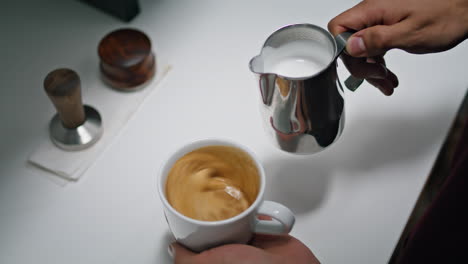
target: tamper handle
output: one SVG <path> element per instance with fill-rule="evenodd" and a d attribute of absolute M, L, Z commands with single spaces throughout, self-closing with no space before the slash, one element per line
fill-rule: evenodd
<path fill-rule="evenodd" d="M 44 88 L 49 98 L 50 98 L 56 109 L 64 127 L 72 129 L 82 125 L 86 119 L 81 96 L 81 88 L 80 79 L 77 73 L 71 69 L 61 68 L 62 69 L 57 69 L 49 73 L 44 80 Z"/>

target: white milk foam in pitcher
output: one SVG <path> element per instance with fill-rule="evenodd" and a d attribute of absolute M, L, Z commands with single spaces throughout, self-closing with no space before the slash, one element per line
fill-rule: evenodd
<path fill-rule="evenodd" d="M 310 40 L 297 40 L 285 44 L 277 48 L 266 47 L 263 52 L 264 72 L 278 74 L 287 77 L 293 77 L 293 78 L 310 76 L 315 74 L 326 68 L 333 58 L 333 54 L 330 48 L 325 47 L 314 41 Z"/>

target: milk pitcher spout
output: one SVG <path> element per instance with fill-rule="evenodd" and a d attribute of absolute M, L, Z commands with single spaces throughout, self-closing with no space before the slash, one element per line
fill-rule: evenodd
<path fill-rule="evenodd" d="M 251 60 L 250 65 L 250 70 L 255 74 L 258 84 L 260 91 L 261 98 L 264 105 L 270 106 L 272 102 L 273 94 L 275 87 L 275 83 L 277 75 L 273 73 L 268 73 L 264 72 L 264 64 L 262 55 L 258 55 Z"/>

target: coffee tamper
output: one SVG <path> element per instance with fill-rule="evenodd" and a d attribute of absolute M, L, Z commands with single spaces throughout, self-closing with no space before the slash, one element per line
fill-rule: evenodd
<path fill-rule="evenodd" d="M 89 147 L 98 141 L 102 134 L 103 130 L 101 118 L 98 112 L 93 108 L 87 105 L 82 104 L 80 79 L 77 73 L 69 69 L 61 68 L 63 69 L 57 69 L 49 73 L 44 80 L 44 88 L 48 96 L 56 108 L 57 112 L 50 122 L 49 129 L 51 139 L 55 145 L 64 150 L 73 151 L 82 150 Z"/>

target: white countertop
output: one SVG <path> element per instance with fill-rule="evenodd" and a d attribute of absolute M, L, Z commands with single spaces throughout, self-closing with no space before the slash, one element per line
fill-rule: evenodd
<path fill-rule="evenodd" d="M 294 156 L 275 149 L 268 141 L 260 123 L 259 96 L 255 82 L 248 68 L 248 60 L 258 53 L 266 37 L 276 29 L 286 24 L 306 22 L 326 27 L 328 21 L 340 12 L 358 2 L 341 0 L 317 1 L 164 1 L 151 0 L 140 1 L 142 10 L 139 16 L 129 24 L 123 23 L 78 1 L 70 0 L 24 0 L 1 3 L 0 77 L 0 264 L 49 263 L 171 263 L 166 251 L 170 237 L 156 189 L 156 173 L 165 157 L 178 146 L 193 139 L 212 137 L 230 138 L 253 149 L 263 162 L 267 173 L 267 198 L 290 206 L 298 217 L 292 234 L 308 245 L 323 263 L 386 263 L 390 256 L 435 159 L 468 86 L 466 67 L 468 41 L 448 52 L 421 56 L 392 50 L 387 56 L 387 65 L 400 77 L 400 86 L 392 97 L 385 97 L 366 83 L 356 93 L 346 92 L 346 123 L 344 133 L 337 143 L 322 153 L 310 156 Z M 79 72 L 84 83 L 98 78 L 97 44 L 104 35 L 112 30 L 128 26 L 139 28 L 150 36 L 158 54 L 168 59 L 174 67 L 164 83 L 153 92 L 113 142 L 100 156 L 79 182 L 61 187 L 40 175 L 26 164 L 27 156 L 47 134 L 46 126 L 55 111 L 42 89 L 42 80 L 51 69 L 64 66 L 72 68 Z"/>

